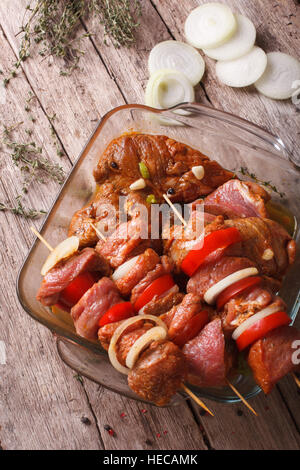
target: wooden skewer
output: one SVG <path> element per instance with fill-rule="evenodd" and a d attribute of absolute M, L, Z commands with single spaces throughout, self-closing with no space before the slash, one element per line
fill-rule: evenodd
<path fill-rule="evenodd" d="M 31 230 L 36 236 L 49 250 L 49 251 L 53 251 L 54 250 L 53 248 L 41 235 L 32 225 L 30 228 Z"/>
<path fill-rule="evenodd" d="M 203 402 L 203 401 L 198 398 L 190 389 L 183 384 L 181 386 L 184 391 L 200 406 L 212 416 L 214 416 L 214 415 L 209 409 Z"/>
<path fill-rule="evenodd" d="M 163 196 L 166 201 L 171 208 L 180 220 L 185 227 L 187 226 L 187 223 L 179 212 L 170 200 L 166 194 L 163 194 Z"/>
<path fill-rule="evenodd" d="M 298 387 L 299 389 L 300 387 L 300 380 L 293 371 L 292 373 L 291 373 Z"/>
<path fill-rule="evenodd" d="M 228 385 L 233 391 L 241 400 L 245 405 L 246 406 L 253 412 L 255 416 L 259 416 L 258 415 L 256 412 L 250 405 L 246 400 L 234 386 L 230 383 L 228 379 L 226 379 L 226 381 Z"/>
<path fill-rule="evenodd" d="M 93 228 L 98 236 L 100 238 L 104 241 L 106 241 L 106 240 L 105 236 L 101 233 L 93 223 L 90 223 L 90 224 Z"/>

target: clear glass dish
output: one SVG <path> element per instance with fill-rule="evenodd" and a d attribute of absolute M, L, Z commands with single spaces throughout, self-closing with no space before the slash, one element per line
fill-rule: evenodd
<path fill-rule="evenodd" d="M 235 171 L 239 177 L 245 178 L 240 172 L 242 167 L 262 181 L 271 181 L 278 191 L 272 193 L 272 199 L 287 207 L 299 221 L 300 215 L 299 194 L 300 196 L 299 171 L 292 162 L 297 160 L 288 151 L 280 138 L 272 135 L 255 125 L 236 116 L 198 104 L 183 104 L 169 110 L 155 110 L 142 105 L 126 105 L 113 109 L 102 118 L 78 159 L 54 203 L 40 231 L 43 236 L 53 247 L 66 237 L 69 223 L 73 213 L 87 203 L 94 191 L 93 169 L 105 148 L 111 140 L 128 131 L 153 134 L 163 134 L 196 148 L 228 169 Z M 57 347 L 61 358 L 71 367 L 79 373 L 116 392 L 132 398 L 139 399 L 128 387 L 126 379 L 111 366 L 106 352 L 95 342 L 89 341 L 77 335 L 68 315 L 60 316 L 53 314 L 50 309 L 42 306 L 35 298 L 41 280 L 40 269 L 47 255 L 47 248 L 36 239 L 20 271 L 17 281 L 17 292 L 20 302 L 27 313 L 36 320 L 44 325 L 57 335 Z M 295 319 L 300 303 L 300 257 L 298 252 L 297 260 L 288 273 L 280 293 L 287 304 L 291 319 Z M 191 387 L 199 397 L 206 397 L 223 402 L 233 402 L 239 400 L 228 387 L 217 389 L 202 389 Z M 250 377 L 238 376 L 235 381 L 241 393 L 248 399 L 259 393 L 260 389 Z M 171 404 L 179 404 L 182 398 L 178 393 Z M 299 241 L 299 231 L 294 237 Z"/>

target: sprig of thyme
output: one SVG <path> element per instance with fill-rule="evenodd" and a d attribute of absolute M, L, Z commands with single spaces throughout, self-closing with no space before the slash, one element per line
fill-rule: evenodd
<path fill-rule="evenodd" d="M 37 210 L 32 208 L 28 209 L 24 207 L 21 201 L 22 197 L 21 195 L 20 195 L 16 197 L 16 206 L 10 206 L 5 203 L 1 202 L 0 203 L 0 211 L 8 211 L 13 213 L 13 214 L 21 216 L 27 219 L 34 219 L 42 215 L 46 215 L 46 211 L 42 210 Z"/>
<path fill-rule="evenodd" d="M 249 177 L 259 184 L 260 184 L 268 188 L 279 195 L 282 199 L 286 194 L 284 192 L 280 192 L 276 187 L 277 186 L 273 185 L 271 181 L 265 181 L 261 180 L 253 173 L 248 171 L 247 167 L 241 167 L 239 171 L 242 175 Z"/>
<path fill-rule="evenodd" d="M 65 69 L 61 71 L 61 75 L 68 75 L 77 67 L 79 59 L 84 52 L 79 47 L 82 38 L 90 36 L 89 32 L 78 34 L 84 20 L 92 15 L 96 16 L 104 26 L 105 34 L 111 37 L 115 46 L 121 46 L 130 47 L 135 41 L 135 31 L 139 25 L 138 19 L 141 14 L 141 7 L 140 0 L 32 0 L 26 5 L 22 27 L 18 34 L 22 34 L 21 44 L 19 50 L 18 58 L 9 76 L 4 79 L 4 85 L 7 86 L 11 78 L 15 76 L 18 68 L 30 55 L 33 43 L 40 44 L 39 55 L 45 58 L 51 56 L 62 58 L 65 62 Z M 104 44 L 107 41 L 104 36 Z"/>
<path fill-rule="evenodd" d="M 19 167 L 24 177 L 23 182 L 23 192 L 27 193 L 28 189 L 32 182 L 45 183 L 49 178 L 61 184 L 63 183 L 65 177 L 63 168 L 59 165 L 51 162 L 48 158 L 42 156 L 42 148 L 36 145 L 37 144 L 33 141 L 26 143 L 22 143 L 15 141 L 12 137 L 12 133 L 16 126 L 12 126 L 10 127 L 4 126 L 3 137 L 2 143 L 10 150 L 10 155 L 15 165 Z M 30 135 L 30 130 L 26 133 Z"/>

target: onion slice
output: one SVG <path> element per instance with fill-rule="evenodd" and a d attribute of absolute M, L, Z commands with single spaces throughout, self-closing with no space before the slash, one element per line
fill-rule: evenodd
<path fill-rule="evenodd" d="M 127 274 L 132 268 L 135 264 L 140 255 L 138 255 L 134 257 L 125 262 L 116 269 L 112 275 L 112 278 L 115 282 L 127 275 Z"/>
<path fill-rule="evenodd" d="M 258 272 L 257 268 L 253 267 L 249 267 L 251 268 L 246 268 L 235 272 L 219 281 L 206 291 L 204 298 L 205 302 L 209 304 L 214 304 L 218 296 L 224 289 L 228 287 L 232 284 L 240 280 L 253 275 L 256 275 Z"/>
<path fill-rule="evenodd" d="M 155 108 L 162 109 L 169 108 L 184 102 L 190 102 L 194 101 L 194 90 L 192 85 L 185 75 L 183 73 L 169 69 L 162 69 L 164 70 L 159 70 L 152 75 L 149 80 L 146 88 L 145 101 L 147 105 Z M 180 114 L 187 114 L 182 110 L 176 110 Z"/>
<path fill-rule="evenodd" d="M 232 37 L 236 30 L 237 26 L 236 20 L 232 12 L 229 7 L 223 4 L 214 2 L 201 5 L 191 11 L 185 22 L 185 36 L 188 43 L 197 48 L 214 48 L 219 46 L 224 43 Z"/>
<path fill-rule="evenodd" d="M 250 51 L 253 47 L 255 42 L 256 36 L 256 30 L 254 25 L 251 20 L 244 16 L 239 14 L 235 15 L 237 23 L 237 29 L 234 35 L 224 44 L 216 48 L 210 49 L 204 49 L 203 52 L 209 57 L 216 60 L 222 61 L 233 60 L 243 56 Z"/>
<path fill-rule="evenodd" d="M 267 66 L 265 71 L 261 78 L 256 81 L 255 86 L 258 91 L 268 97 L 274 99 L 289 99 L 295 92 L 295 85 L 299 87 L 300 75 L 300 62 L 296 59 L 287 54 L 279 52 L 272 52 L 267 54 Z"/>
<path fill-rule="evenodd" d="M 171 40 L 158 43 L 151 51 L 148 60 L 148 66 L 150 74 L 151 75 L 159 70 L 166 69 L 171 69 L 182 73 L 186 76 L 193 86 L 200 82 L 205 70 L 205 63 L 199 52 L 194 48 L 188 44 L 179 41 Z"/>
<path fill-rule="evenodd" d="M 157 326 L 152 328 L 146 332 L 139 338 L 135 342 L 128 352 L 126 359 L 126 366 L 131 370 L 138 358 L 138 357 L 142 350 L 149 346 L 151 342 L 167 338 L 167 333 L 166 329 L 159 326 Z"/>
<path fill-rule="evenodd" d="M 79 238 L 75 236 L 72 236 L 67 238 L 57 245 L 47 258 L 41 270 L 41 275 L 43 276 L 60 261 L 72 255 L 78 250 L 79 246 Z"/>
<path fill-rule="evenodd" d="M 159 318 L 152 315 L 140 315 L 133 317 L 129 318 L 123 321 L 120 326 L 116 329 L 111 339 L 108 351 L 108 355 L 111 363 L 115 369 L 122 373 L 127 375 L 131 370 L 123 366 L 119 361 L 117 357 L 116 349 L 116 345 L 120 337 L 125 330 L 132 324 L 138 321 L 143 320 L 149 320 L 155 322 L 159 326 L 163 328 L 167 332 L 167 327 L 163 321 Z"/>
<path fill-rule="evenodd" d="M 240 325 L 235 329 L 231 337 L 235 340 L 237 340 L 242 333 L 255 323 L 260 320 L 281 310 L 283 308 L 277 305 L 274 305 L 272 306 L 267 307 L 253 315 L 247 319 Z"/>
<path fill-rule="evenodd" d="M 226 85 L 233 87 L 244 87 L 249 86 L 257 81 L 263 74 L 267 65 L 267 56 L 261 48 L 254 46 L 247 54 L 237 59 L 230 61 L 219 61 L 216 65 L 216 73 L 219 80 Z"/>

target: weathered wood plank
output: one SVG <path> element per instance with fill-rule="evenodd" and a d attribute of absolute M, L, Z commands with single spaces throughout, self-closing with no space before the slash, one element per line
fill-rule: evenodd
<path fill-rule="evenodd" d="M 205 56 L 206 72 L 203 79 L 203 84 L 207 94 L 213 106 L 238 115 L 255 123 L 281 137 L 295 157 L 300 161 L 299 144 L 300 113 L 296 106 L 292 104 L 290 100 L 280 102 L 269 99 L 261 95 L 252 86 L 245 89 L 234 89 L 220 83 L 217 79 L 215 71 L 215 61 Z M 267 3 L 263 0 L 258 0 L 254 2 L 241 2 L 237 0 L 223 1 L 235 11 L 246 15 L 253 21 L 257 29 L 257 44 L 267 52 L 279 50 L 300 58 L 300 37 L 299 33 L 300 9 L 292 0 L 287 0 L 279 2 L 273 1 Z M 170 2 L 166 0 L 151 0 L 170 30 L 174 38 L 178 40 L 184 40 L 184 23 L 189 12 L 199 4 L 203 3 L 207 0 L 190 0 L 186 2 Z"/>
<path fill-rule="evenodd" d="M 73 377 L 73 372 L 62 364 L 56 357 L 52 335 L 45 329 L 29 318 L 21 308 L 15 293 L 16 274 L 32 240 L 32 234 L 29 229 L 31 223 L 8 213 L 0 212 L 1 247 L 1 268 L 2 274 L 0 290 L 0 340 L 5 343 L 7 362 L 0 367 L 0 444 L 3 449 L 64 449 L 68 448 L 79 449 L 84 445 L 89 449 L 102 449 L 102 442 L 84 393 L 78 383 Z M 33 128 L 31 139 L 42 145 L 48 158 L 62 164 L 67 172 L 71 165 L 67 158 L 59 158 L 51 140 L 48 120 L 36 100 L 32 100 L 30 105 L 38 126 L 33 125 L 24 109 L 26 97 L 31 89 L 24 75 L 21 74 L 7 90 L 5 104 L 0 105 L 1 124 L 13 124 L 24 120 L 24 125 L 18 129 L 18 137 L 23 141 L 28 141 L 28 137 L 23 130 L 27 127 Z M 0 196 L 2 201 L 14 203 L 14 197 L 22 191 L 19 172 L 13 164 L 9 156 L 1 150 L 1 177 Z M 27 204 L 47 209 L 59 186 L 54 183 L 32 187 Z M 6 72 L 13 58 L 9 44 L 0 31 L 1 51 L 1 69 Z M 81 422 L 83 416 L 90 420 L 89 427 Z"/>

